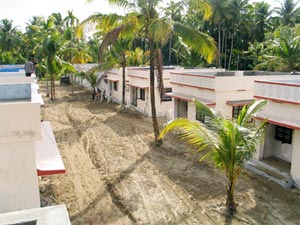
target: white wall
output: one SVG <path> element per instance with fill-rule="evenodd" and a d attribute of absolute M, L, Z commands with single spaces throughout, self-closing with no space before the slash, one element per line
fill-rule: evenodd
<path fill-rule="evenodd" d="M 0 122 L 1 126 L 0 133 L 0 143 L 7 143 L 24 142 L 29 141 L 38 140 L 42 139 L 41 132 L 40 119 L 41 121 L 40 112 L 40 103 L 20 102 L 16 102 L 14 103 L 4 103 L 0 104 Z"/>
<path fill-rule="evenodd" d="M 291 174 L 296 186 L 299 188 L 300 188 L 300 130 L 294 130 L 293 141 L 293 155 L 291 169 Z"/>
<path fill-rule="evenodd" d="M 0 163 L 1 167 L 0 172 L 0 178 L 1 182 L 0 189 L 0 213 L 2 213 L 20 210 L 33 208 L 40 207 L 39 195 L 38 182 L 35 159 L 33 142 L 26 142 L 28 143 L 4 144 L 0 144 Z"/>
<path fill-rule="evenodd" d="M 292 156 L 293 146 L 294 145 L 285 143 L 283 144 L 282 142 L 275 139 L 275 125 L 269 124 L 266 127 L 265 144 L 264 148 L 264 152 L 263 157 L 266 158 L 270 156 L 274 156 L 278 158 L 288 162 L 291 163 L 292 159 Z"/>

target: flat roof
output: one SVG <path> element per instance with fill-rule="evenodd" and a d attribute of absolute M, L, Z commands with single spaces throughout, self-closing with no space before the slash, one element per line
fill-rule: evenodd
<path fill-rule="evenodd" d="M 171 73 L 174 74 L 178 74 L 195 76 L 199 76 L 218 77 L 235 76 L 239 76 L 235 73 L 238 72 L 242 72 L 242 76 L 266 76 L 281 75 L 283 76 L 288 75 L 292 75 L 288 73 L 279 72 L 265 71 L 217 71 L 213 72 L 205 71 L 206 72 L 198 71 L 187 71 L 181 70 L 183 71 L 175 71 Z"/>
<path fill-rule="evenodd" d="M 254 81 L 258 83 L 273 84 L 277 85 L 292 86 L 299 87 L 300 85 L 300 76 L 299 78 L 291 79 L 286 79 L 270 80 L 256 80 Z"/>
<path fill-rule="evenodd" d="M 300 76 L 299 79 L 293 79 L 279 80 L 270 80 L 271 82 L 275 82 L 287 84 L 299 84 L 300 86 Z"/>
<path fill-rule="evenodd" d="M 192 102 L 193 100 L 194 99 L 200 102 L 209 106 L 214 106 L 216 103 L 210 100 L 206 99 L 200 98 L 196 96 L 180 93 L 177 93 L 174 92 L 170 93 L 166 93 L 167 96 L 170 96 L 176 99 L 178 99 L 186 101 Z"/>

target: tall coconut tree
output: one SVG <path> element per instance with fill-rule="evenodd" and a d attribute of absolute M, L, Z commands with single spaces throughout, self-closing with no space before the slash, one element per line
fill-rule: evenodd
<path fill-rule="evenodd" d="M 126 70 L 127 62 L 129 54 L 128 53 L 131 49 L 133 38 L 135 35 L 134 33 L 130 33 L 112 42 L 103 41 L 100 46 L 98 55 L 99 69 L 103 71 L 104 70 L 109 70 L 116 67 L 122 67 L 122 99 L 121 108 L 125 107 L 125 94 L 126 74 Z M 103 39 L 103 35 L 107 35 L 108 33 L 113 32 L 115 28 L 120 26 L 124 23 L 126 23 L 131 16 L 131 13 L 126 16 L 120 16 L 113 14 L 109 15 L 95 14 L 83 21 L 83 25 L 90 23 L 96 23 L 101 31 L 93 36 L 99 36 Z"/>
<path fill-rule="evenodd" d="M 0 21 L 0 49 L 2 52 L 13 51 L 18 41 L 17 39 L 18 37 L 17 33 L 19 32 L 18 28 L 13 26 L 13 22 L 12 20 L 4 19 Z"/>
<path fill-rule="evenodd" d="M 231 13 L 227 13 L 230 11 L 230 5 L 229 0 L 209 0 L 210 4 L 211 4 L 213 13 L 210 19 L 213 24 L 217 25 L 218 33 L 218 66 L 220 67 L 222 66 L 221 57 L 221 53 L 222 45 L 221 38 L 222 26 L 225 20 L 229 20 L 231 17 L 232 16 Z"/>
<path fill-rule="evenodd" d="M 163 45 L 164 45 L 169 38 L 171 33 L 173 32 L 177 34 L 182 38 L 184 42 L 201 54 L 209 61 L 213 60 L 215 49 L 215 44 L 213 39 L 206 34 L 185 26 L 178 22 L 171 21 L 171 18 L 161 18 L 158 9 L 160 1 L 158 0 L 151 0 L 147 1 L 143 0 L 106 0 L 111 4 L 127 8 L 132 10 L 136 16 L 132 16 L 131 19 L 123 23 L 105 35 L 100 48 L 100 52 L 111 43 L 122 36 L 123 33 L 129 33 L 127 32 L 137 33 L 143 36 L 149 43 L 150 59 L 150 90 L 151 112 L 155 139 L 155 143 L 159 144 L 158 134 L 159 136 L 159 129 L 156 112 L 155 97 L 155 64 L 156 66 L 159 49 Z M 210 14 L 210 6 L 205 2 L 201 0 L 187 0 L 181 3 L 183 4 L 187 4 L 197 11 L 201 10 L 207 19 Z M 92 2 L 94 0 L 87 0 L 88 2 Z"/>
<path fill-rule="evenodd" d="M 282 25 L 287 26 L 294 26 L 296 22 L 300 22 L 300 7 L 297 7 L 297 5 L 300 1 L 288 0 L 283 0 L 280 2 L 281 6 L 282 7 L 277 7 L 275 8 L 275 12 L 279 15 L 280 19 Z"/>
<path fill-rule="evenodd" d="M 43 45 L 42 43 L 41 53 L 46 60 L 47 73 L 51 74 L 50 75 L 50 87 L 51 85 L 50 92 L 50 96 L 51 100 L 54 100 L 55 96 L 55 82 L 56 78 L 62 74 L 65 70 L 71 71 L 75 71 L 74 67 L 71 64 L 64 61 L 60 57 L 63 50 L 63 40 L 59 30 L 60 26 L 57 30 L 55 23 L 55 17 L 51 16 L 50 16 L 47 21 L 47 25 L 48 29 L 46 35 L 44 33 L 40 34 L 44 37 Z"/>
<path fill-rule="evenodd" d="M 237 179 L 246 161 L 253 157 L 258 142 L 262 136 L 264 128 L 264 122 L 261 127 L 254 128 L 249 127 L 249 121 L 254 114 L 260 110 L 266 105 L 266 101 L 255 101 L 252 105 L 244 107 L 236 120 L 230 120 L 218 115 L 210 108 L 197 101 L 194 101 L 198 110 L 202 112 L 205 117 L 205 123 L 197 121 L 193 121 L 183 118 L 176 119 L 166 125 L 160 134 L 159 138 L 163 138 L 167 133 L 179 129 L 181 132 L 180 136 L 183 140 L 187 141 L 198 148 L 198 152 L 204 151 L 204 155 L 199 160 L 210 160 L 219 170 L 223 171 L 227 179 L 227 197 L 226 202 L 228 215 L 232 215 L 234 212 L 236 207 L 234 199 L 234 190 Z"/>
<path fill-rule="evenodd" d="M 235 41 L 236 37 L 237 30 L 243 21 L 243 17 L 247 7 L 248 7 L 248 0 L 231 0 L 230 3 L 230 7 L 232 15 L 231 22 L 231 37 L 230 52 L 228 64 L 228 68 L 230 71 L 231 67 L 232 59 L 234 48 Z"/>

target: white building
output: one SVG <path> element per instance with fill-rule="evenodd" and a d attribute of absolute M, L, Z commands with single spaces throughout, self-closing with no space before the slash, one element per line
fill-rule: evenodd
<path fill-rule="evenodd" d="M 149 67 L 127 67 L 126 70 L 126 78 L 125 103 L 133 107 L 140 112 L 151 118 L 150 88 L 150 80 Z M 170 84 L 170 72 L 176 70 L 176 67 L 164 67 L 163 71 L 163 75 L 164 93 L 160 94 L 158 87 L 156 78 L 155 80 L 155 86 L 156 108 L 157 116 L 165 116 L 172 107 L 172 98 L 164 94 L 171 92 L 172 88 Z M 117 70 L 107 71 L 105 78 L 106 84 L 106 93 L 114 102 L 121 103 L 122 99 L 122 69 Z"/>
<path fill-rule="evenodd" d="M 38 176 L 64 173 L 65 169 L 57 147 L 53 133 L 49 122 L 45 121 L 41 122 L 41 118 L 40 107 L 43 103 L 41 96 L 38 92 L 38 86 L 32 77 L 25 77 L 25 73 L 19 77 L 11 77 L 15 75 L 7 72 L 6 77 L 3 71 L 0 80 L 0 122 L 1 126 L 0 133 L 0 178 L 1 182 L 0 191 L 0 197 L 1 201 L 0 208 L 0 213 L 4 213 L 22 210 L 26 210 L 40 207 L 40 202 L 38 182 Z"/>
<path fill-rule="evenodd" d="M 286 173 L 292 177 L 293 183 L 295 186 L 300 187 L 300 78 L 296 78 L 293 79 L 283 80 L 281 79 L 267 80 L 256 80 L 254 87 L 254 97 L 260 99 L 265 99 L 269 101 L 269 103 L 264 109 L 255 116 L 257 121 L 267 120 L 266 132 L 263 144 L 259 148 L 255 158 L 264 162 L 278 169 L 280 173 L 283 177 Z"/>
<path fill-rule="evenodd" d="M 192 100 L 195 99 L 215 109 L 219 113 L 225 117 L 230 118 L 236 118 L 244 105 L 250 104 L 253 100 L 253 96 L 254 80 L 263 77 L 266 79 L 275 79 L 284 76 L 282 75 L 268 75 L 262 76 L 252 71 L 246 72 L 240 71 L 228 72 L 212 70 L 211 72 L 206 70 L 200 71 L 193 71 L 189 70 L 177 72 L 171 72 L 171 79 L 170 83 L 174 89 L 170 95 L 174 100 L 173 110 L 171 118 L 172 119 L 179 117 L 183 117 L 192 120 L 203 120 L 203 115 L 199 112 L 196 111 L 196 107 Z M 287 78 L 293 77 L 293 75 L 284 75 Z"/>

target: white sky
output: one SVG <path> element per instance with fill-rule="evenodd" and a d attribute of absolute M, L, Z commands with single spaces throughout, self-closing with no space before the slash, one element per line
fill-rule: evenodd
<path fill-rule="evenodd" d="M 122 12 L 122 10 L 115 7 L 109 6 L 106 0 L 94 0 L 93 3 L 86 3 L 86 0 L 6 0 L 5 2 L 1 2 L 0 13 L 0 20 L 5 18 L 13 20 L 13 25 L 21 27 L 24 32 L 27 22 L 34 16 L 43 16 L 46 18 L 52 13 L 56 12 L 60 12 L 64 18 L 67 14 L 67 10 L 73 10 L 73 14 L 81 21 L 85 19 L 89 16 L 97 12 L 102 13 Z M 267 2 L 273 7 L 278 6 L 278 0 L 264 0 Z M 259 0 L 251 0 L 248 2 L 261 1 Z"/>
<path fill-rule="evenodd" d="M 86 3 L 86 0 L 6 0 L 5 2 L 1 2 L 0 11 L 0 20 L 5 18 L 13 20 L 13 26 L 20 26 L 24 30 L 27 22 L 32 19 L 33 16 L 43 16 L 46 18 L 53 13 L 60 12 L 63 18 L 67 15 L 67 11 L 73 10 L 73 14 L 81 21 L 85 19 L 89 16 L 95 13 L 108 13 L 117 12 L 121 10 L 115 7 L 111 7 L 105 0 L 94 0 L 93 3 Z"/>

